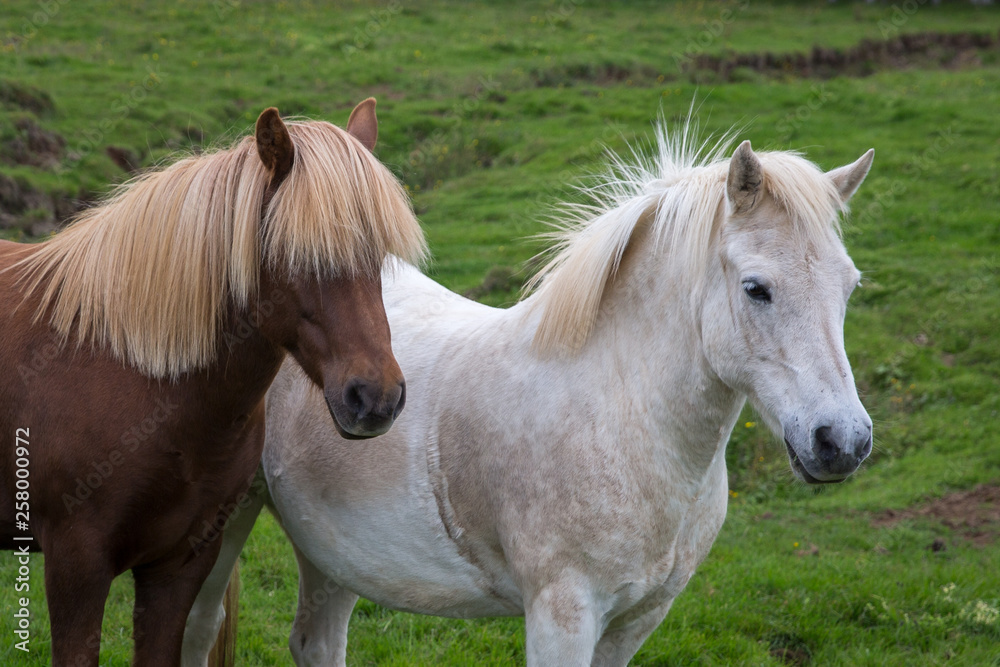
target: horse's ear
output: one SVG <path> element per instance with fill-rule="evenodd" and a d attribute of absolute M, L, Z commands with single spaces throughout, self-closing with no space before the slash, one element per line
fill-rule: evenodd
<path fill-rule="evenodd" d="M 872 165 L 874 156 L 874 149 L 870 149 L 854 163 L 831 170 L 827 174 L 839 193 L 842 204 L 847 202 L 865 179 Z"/>
<path fill-rule="evenodd" d="M 362 143 L 369 151 L 373 151 L 377 138 L 378 130 L 376 112 L 375 114 L 376 102 L 375 98 L 371 97 L 358 104 L 352 112 L 347 123 L 347 131 Z"/>
<path fill-rule="evenodd" d="M 281 119 L 277 109 L 272 107 L 263 111 L 256 122 L 255 135 L 258 155 L 266 168 L 272 173 L 272 183 L 281 182 L 291 169 L 294 161 L 294 147 L 287 128 Z"/>
<path fill-rule="evenodd" d="M 746 140 L 736 149 L 730 163 L 726 186 L 727 196 L 732 214 L 745 214 L 752 210 L 759 199 L 763 176 L 761 164 L 751 147 L 750 141 Z"/>

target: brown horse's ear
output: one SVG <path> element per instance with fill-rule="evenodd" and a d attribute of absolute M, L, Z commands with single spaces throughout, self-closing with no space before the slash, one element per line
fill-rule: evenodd
<path fill-rule="evenodd" d="M 281 119 L 277 109 L 272 107 L 263 111 L 256 123 L 255 135 L 258 154 L 264 165 L 272 174 L 272 183 L 280 183 L 291 170 L 294 159 L 294 147 L 287 128 Z"/>
<path fill-rule="evenodd" d="M 373 151 L 377 138 L 378 130 L 375 110 L 376 102 L 375 98 L 371 97 L 358 104 L 351 114 L 347 126 L 347 131 L 362 143 L 369 151 Z"/>

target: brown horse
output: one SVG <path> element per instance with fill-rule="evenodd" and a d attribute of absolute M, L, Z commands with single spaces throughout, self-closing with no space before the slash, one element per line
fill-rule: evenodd
<path fill-rule="evenodd" d="M 265 393 L 288 351 L 323 392 L 338 431 L 346 437 L 370 437 L 386 432 L 404 405 L 404 382 L 390 348 L 390 335 L 381 298 L 380 268 L 387 253 L 417 258 L 424 252 L 424 239 L 399 182 L 371 153 L 378 132 L 373 98 L 356 107 L 345 131 L 323 122 L 284 123 L 274 108 L 262 112 L 254 133 L 228 149 L 183 160 L 122 187 L 102 205 L 85 212 L 67 230 L 36 246 L 0 242 L 0 432 L 7 444 L 0 449 L 0 537 L 7 548 L 33 546 L 43 551 L 54 665 L 97 665 L 104 605 L 113 577 L 131 569 L 135 582 L 134 663 L 140 665 L 178 665 L 187 612 L 218 554 L 220 529 L 241 505 L 262 453 Z"/>

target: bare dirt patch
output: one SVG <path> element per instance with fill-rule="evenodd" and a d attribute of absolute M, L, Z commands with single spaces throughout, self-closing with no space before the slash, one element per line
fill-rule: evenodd
<path fill-rule="evenodd" d="M 919 518 L 931 518 L 936 519 L 959 535 L 983 547 L 995 541 L 1000 535 L 1000 483 L 981 484 L 971 490 L 955 492 L 910 508 L 895 510 L 889 509 L 876 514 L 871 523 L 876 527 L 893 526 L 903 521 Z"/>
<path fill-rule="evenodd" d="M 13 126 L 14 132 L 12 137 L 2 144 L 0 154 L 0 159 L 10 164 L 31 166 L 46 169 L 53 169 L 57 167 L 62 159 L 66 141 L 60 134 L 42 128 L 31 116 L 22 116 L 14 121 Z"/>
<path fill-rule="evenodd" d="M 952 33 L 923 32 L 903 35 L 887 40 L 863 40 L 855 46 L 846 49 L 826 48 L 815 46 L 808 52 L 775 53 L 771 52 L 745 53 L 731 53 L 723 55 L 698 54 L 686 57 L 683 67 L 688 73 L 710 72 L 724 80 L 730 80 L 735 72 L 741 69 L 751 70 L 767 75 L 827 78 L 839 75 L 864 77 L 880 69 L 900 69 L 914 67 L 956 69 L 981 65 L 980 51 L 998 48 L 1000 36 L 987 33 L 966 32 Z"/>

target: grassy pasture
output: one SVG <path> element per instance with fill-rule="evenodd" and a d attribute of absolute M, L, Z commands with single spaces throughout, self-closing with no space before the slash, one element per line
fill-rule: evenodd
<path fill-rule="evenodd" d="M 949 527 L 929 513 L 890 523 L 884 515 L 1000 480 L 1000 340 L 1000 130 L 1000 49 L 981 49 L 957 56 L 942 50 L 886 66 L 873 64 L 866 76 L 815 78 L 740 70 L 726 77 L 688 67 L 694 56 L 839 48 L 926 30 L 998 34 L 1000 11 L 961 3 L 679 2 L 319 2 L 33 2 L 13 0 L 0 3 L 0 181 L 41 195 L 21 202 L 17 226 L 0 231 L 6 237 L 25 238 L 24 228 L 53 215 L 44 197 L 90 197 L 127 177 L 104 150 L 115 145 L 147 166 L 240 136 L 265 106 L 344 124 L 352 105 L 371 94 L 379 98 L 380 156 L 409 187 L 435 256 L 428 271 L 445 285 L 497 306 L 512 303 L 538 244 L 525 238 L 542 230 L 547 204 L 573 195 L 568 184 L 598 168 L 605 145 L 617 151 L 648 136 L 657 114 L 680 119 L 695 98 L 706 135 L 740 124 L 756 148 L 799 149 L 826 169 L 848 163 L 874 145 L 876 164 L 853 204 L 845 232 L 847 247 L 865 277 L 846 315 L 846 343 L 863 399 L 876 424 L 876 452 L 853 480 L 834 488 L 810 489 L 793 481 L 782 449 L 747 410 L 728 449 L 731 494 L 730 515 L 710 556 L 633 663 L 637 665 L 1000 665 L 1000 545 L 997 524 Z M 524 663 L 521 619 L 455 621 L 396 613 L 362 601 L 352 622 L 349 663 L 359 665 L 514 665 Z M 244 554 L 239 648 L 240 665 L 291 664 L 286 645 L 297 594 L 293 555 L 272 518 L 262 517 Z M 0 662 L 39 666 L 49 663 L 41 555 L 31 561 L 32 644 L 29 655 L 13 648 L 16 562 L 0 554 Z M 126 664 L 130 654 L 131 581 L 116 580 L 106 611 L 101 664 Z M 33 126 L 64 138 L 53 165 L 15 164 L 9 147 Z"/>

